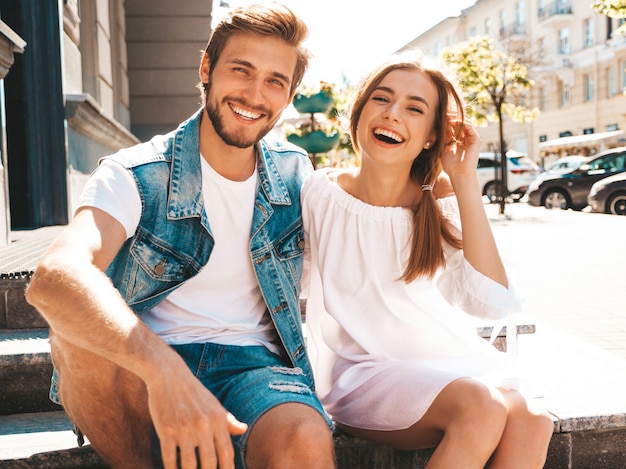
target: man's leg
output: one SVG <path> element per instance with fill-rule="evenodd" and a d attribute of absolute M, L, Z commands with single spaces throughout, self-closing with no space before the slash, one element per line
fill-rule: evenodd
<path fill-rule="evenodd" d="M 271 352 L 263 346 L 229 346 L 209 343 L 199 346 L 174 346 L 191 368 L 197 371 L 197 376 L 239 421 L 249 424 L 249 429 L 244 435 L 233 437 L 236 453 L 236 468 L 263 469 L 283 467 L 304 469 L 309 468 L 334 468 L 334 457 L 332 435 L 330 427 L 332 423 L 325 413 L 311 386 L 311 382 L 302 369 L 289 366 L 286 359 Z"/>
<path fill-rule="evenodd" d="M 147 405 L 147 393 L 143 382 L 133 374 L 98 356 L 79 348 L 51 333 L 51 350 L 59 380 L 59 391 L 62 403 L 69 417 L 84 434 L 101 457 L 113 468 L 123 467 L 146 468 L 152 467 L 151 458 L 151 446 L 152 426 Z"/>
<path fill-rule="evenodd" d="M 246 452 L 246 462 L 249 469 L 268 468 L 314 468 L 327 469 L 335 467 L 333 443 L 332 436 L 327 423 L 318 411 L 304 404 L 296 403 L 286 403 L 273 408 L 263 415 L 251 429 Z"/>

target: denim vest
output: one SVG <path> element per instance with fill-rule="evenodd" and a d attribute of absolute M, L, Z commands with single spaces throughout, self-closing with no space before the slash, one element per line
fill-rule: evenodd
<path fill-rule="evenodd" d="M 201 110 L 172 132 L 107 157 L 128 168 L 136 180 L 142 204 L 142 215 L 135 235 L 126 241 L 107 270 L 107 274 L 131 308 L 139 315 L 153 307 L 188 279 L 196 275 L 209 259 L 214 243 L 203 201 L 199 137 Z M 293 365 L 301 368 L 312 384 L 312 373 L 304 345 L 298 299 L 300 294 L 304 241 L 300 202 L 300 190 L 303 180 L 313 169 L 305 152 L 292 144 L 262 140 L 257 146 L 258 183 L 250 236 L 250 254 L 260 289 L 283 346 Z"/>

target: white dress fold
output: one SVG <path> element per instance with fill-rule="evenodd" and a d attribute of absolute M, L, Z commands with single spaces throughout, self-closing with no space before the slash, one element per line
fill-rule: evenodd
<path fill-rule="evenodd" d="M 318 394 L 323 404 L 336 421 L 355 427 L 379 430 L 397 430 L 409 427 L 422 417 L 439 392 L 452 381 L 464 377 L 473 377 L 492 384 L 502 383 L 510 377 L 509 362 L 503 354 L 477 335 L 475 322 L 468 314 L 484 318 L 501 319 L 508 314 L 521 311 L 521 303 L 511 291 L 476 271 L 465 259 L 462 252 L 446 245 L 447 265 L 432 279 L 419 278 L 408 284 L 400 279 L 410 251 L 411 212 L 404 208 L 371 206 L 343 191 L 335 182 L 337 171 L 326 169 L 317 171 L 306 180 L 302 192 L 303 218 L 310 266 L 306 324 L 309 355 L 313 364 Z M 439 199 L 442 211 L 450 221 L 454 233 L 460 236 L 460 225 L 456 197 Z"/>

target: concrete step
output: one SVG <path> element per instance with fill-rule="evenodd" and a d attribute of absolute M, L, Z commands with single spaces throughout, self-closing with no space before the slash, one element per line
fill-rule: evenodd
<path fill-rule="evenodd" d="M 48 400 L 48 393 L 53 366 L 50 354 L 50 349 L 48 337 L 48 329 L 40 328 L 36 329 L 0 329 L 0 383 L 7 383 L 0 387 L 0 415 L 5 415 L 26 412 L 36 412 L 58 410 L 57 406 Z M 534 333 L 535 325 L 517 325 L 519 335 Z M 492 328 L 479 328 L 478 333 L 485 338 L 489 338 Z M 506 345 L 503 337 L 499 337 L 494 344 L 499 348 L 503 349 Z"/>
<path fill-rule="evenodd" d="M 90 446 L 78 448 L 71 424 L 63 412 L 46 398 L 52 369 L 46 324 L 36 311 L 24 301 L 23 292 L 41 255 L 63 227 L 50 227 L 30 232 L 13 233 L 15 242 L 0 250 L 0 468 L 97 468 L 106 467 Z M 556 423 L 545 469 L 626 469 L 626 360 L 540 324 L 533 318 L 520 318 L 518 325 L 519 340 L 516 366 L 526 393 L 544 404 L 554 416 Z M 419 469 L 424 467 L 433 450 L 400 451 L 359 440 L 338 432 L 334 437 L 339 469 Z M 479 334 L 484 337 L 491 335 L 489 329 L 479 329 Z"/>
<path fill-rule="evenodd" d="M 77 444 L 72 425 L 63 411 L 12 416 L 0 416 L 0 469 L 11 468 L 55 469 L 59 468 L 107 468 L 105 464 L 88 443 L 80 449 Z M 591 429 L 596 425 L 603 425 L 603 419 L 588 419 L 589 430 L 572 429 L 581 423 L 557 421 L 546 464 L 544 469 L 623 469 L 626 464 L 626 427 L 601 429 Z M 377 445 L 337 432 L 334 438 L 338 469 L 423 469 L 434 450 L 400 451 L 381 445 Z"/>
<path fill-rule="evenodd" d="M 51 226 L 34 230 L 14 231 L 10 234 L 12 239 L 8 245 L 0 246 L 0 329 L 30 329 L 47 327 L 46 323 L 36 310 L 25 301 L 23 292 L 41 257 L 52 242 L 64 228 L 64 226 Z"/>
<path fill-rule="evenodd" d="M 0 384 L 0 415 L 57 410 L 60 409 L 48 399 L 48 393 L 52 371 L 52 366 L 47 329 L 22 329 L 20 330 L 0 330 Z"/>
<path fill-rule="evenodd" d="M 0 329 L 26 329 L 45 328 L 48 326 L 46 322 L 36 309 L 26 302 L 24 292 L 33 272 L 13 272 L 0 275 Z"/>
<path fill-rule="evenodd" d="M 622 358 L 570 337 L 539 323 L 534 334 L 520 335 L 517 364 L 518 372 L 522 379 L 522 390 L 531 398 L 539 400 L 554 416 L 554 432 L 545 469 L 624 469 L 626 464 L 626 362 Z M 0 468 L 103 467 L 101 462 L 89 447 L 78 449 L 69 423 L 63 412 L 0 416 Z M 419 469 L 424 467 L 433 450 L 398 451 L 384 446 L 376 445 L 339 433 L 334 437 L 339 469 Z"/>
<path fill-rule="evenodd" d="M 0 468 L 5 469 L 31 468 L 52 469 L 89 468 L 104 468 L 108 467 L 89 445 L 79 448 L 73 430 L 73 426 L 63 411 L 4 416 L 0 416 Z"/>

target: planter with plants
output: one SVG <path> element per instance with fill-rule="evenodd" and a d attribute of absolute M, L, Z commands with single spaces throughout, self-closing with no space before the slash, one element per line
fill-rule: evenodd
<path fill-rule="evenodd" d="M 337 97 L 332 85 L 321 81 L 319 86 L 313 88 L 304 86 L 294 95 L 293 104 L 300 115 L 309 115 L 296 125 L 284 125 L 285 134 L 288 141 L 303 148 L 310 154 L 314 167 L 316 166 L 316 155 L 326 153 L 336 148 L 346 137 L 341 128 L 337 113 Z"/>

